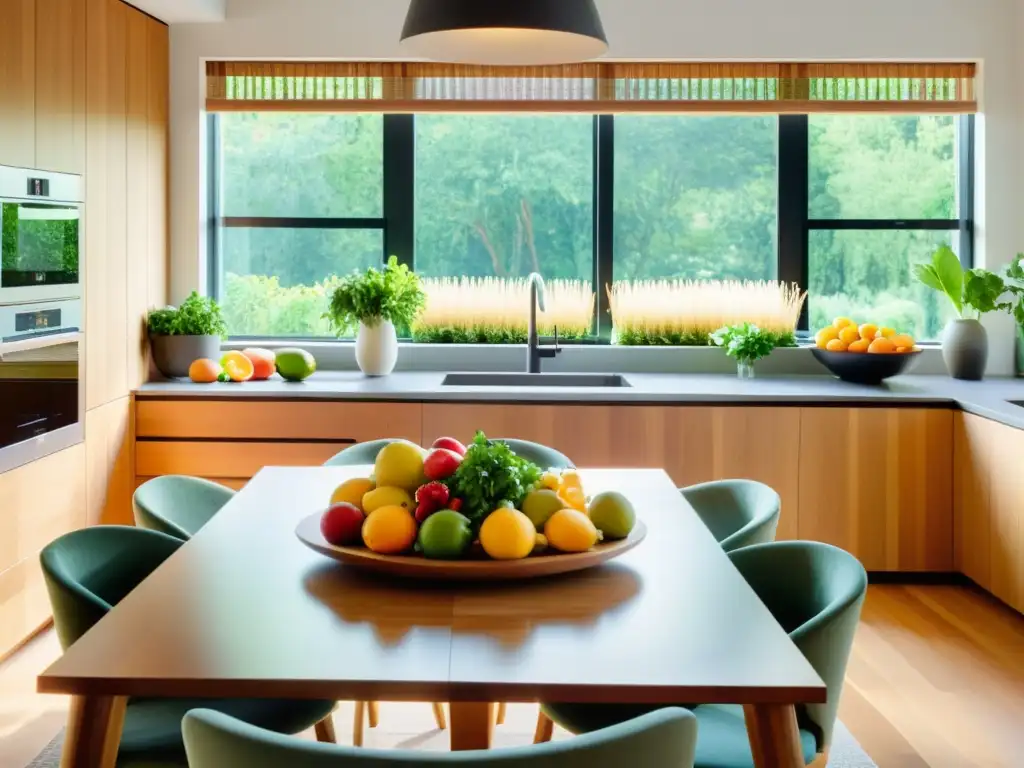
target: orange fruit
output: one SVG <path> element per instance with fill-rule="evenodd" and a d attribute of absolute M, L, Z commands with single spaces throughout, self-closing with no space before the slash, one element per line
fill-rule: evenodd
<path fill-rule="evenodd" d="M 896 329 L 889 327 L 883 327 L 878 328 L 878 335 L 887 338 L 893 338 L 896 334 Z"/>
<path fill-rule="evenodd" d="M 190 366 L 189 371 L 189 377 L 193 383 L 215 383 L 222 371 L 221 367 L 216 361 L 205 358 L 196 359 Z"/>
<path fill-rule="evenodd" d="M 846 351 L 857 353 L 866 353 L 871 342 L 866 339 L 859 339 L 849 344 Z"/>
<path fill-rule="evenodd" d="M 864 323 L 859 328 L 859 332 L 861 339 L 874 340 L 878 332 L 878 329 L 876 325 L 869 323 Z"/>
<path fill-rule="evenodd" d="M 826 326 L 818 331 L 815 336 L 815 341 L 817 348 L 826 349 L 829 341 L 838 338 L 840 332 L 833 326 Z"/>
<path fill-rule="evenodd" d="M 896 348 L 895 344 L 890 339 L 883 337 L 879 337 L 872 340 L 868 348 L 868 353 L 879 354 L 890 354 L 895 352 Z"/>
<path fill-rule="evenodd" d="M 832 339 L 827 343 L 826 348 L 828 351 L 839 352 L 844 352 L 847 350 L 848 344 L 840 339 Z"/>
<path fill-rule="evenodd" d="M 912 349 L 912 348 L 904 346 L 901 346 L 896 348 L 896 353 L 903 354 L 907 353 L 913 350 Z"/>
<path fill-rule="evenodd" d="M 268 349 L 256 348 L 247 348 L 241 351 L 253 364 L 254 368 L 252 380 L 265 380 L 271 377 L 276 371 L 276 356 L 274 352 Z"/>
<path fill-rule="evenodd" d="M 832 324 L 837 330 L 841 330 L 846 327 L 855 325 L 852 319 L 842 316 L 835 319 Z"/>
<path fill-rule="evenodd" d="M 255 370 L 253 363 L 246 355 L 239 351 L 229 351 L 222 356 L 221 365 L 233 382 L 242 382 L 250 380 L 253 377 Z"/>
<path fill-rule="evenodd" d="M 372 551 L 381 554 L 400 554 L 412 548 L 417 534 L 417 526 L 412 513 L 402 506 L 385 506 L 372 511 L 364 522 L 361 531 L 364 544 Z"/>
<path fill-rule="evenodd" d="M 908 334 L 896 334 L 890 338 L 891 340 L 897 348 L 902 347 L 912 348 L 915 344 L 913 337 Z"/>
<path fill-rule="evenodd" d="M 847 346 L 853 342 L 860 338 L 859 329 L 851 324 L 842 328 L 839 332 L 838 338 Z"/>

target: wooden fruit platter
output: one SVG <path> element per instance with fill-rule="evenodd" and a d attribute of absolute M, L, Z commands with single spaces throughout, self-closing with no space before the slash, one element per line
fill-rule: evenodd
<path fill-rule="evenodd" d="M 638 521 L 627 538 L 599 544 L 586 552 L 538 554 L 519 560 L 493 560 L 482 554 L 477 558 L 454 560 L 431 560 L 418 555 L 389 555 L 377 554 L 362 546 L 335 546 L 325 540 L 320 530 L 321 513 L 305 517 L 296 528 L 296 534 L 300 541 L 314 551 L 348 565 L 368 571 L 402 577 L 410 577 L 442 581 L 499 581 L 528 579 L 583 570 L 603 564 L 630 551 L 644 540 L 647 530 L 643 522 Z"/>

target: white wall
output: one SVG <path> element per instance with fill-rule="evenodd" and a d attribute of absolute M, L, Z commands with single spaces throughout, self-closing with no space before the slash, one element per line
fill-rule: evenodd
<path fill-rule="evenodd" d="M 1024 157 L 1016 138 L 1024 92 L 1024 56 L 1016 53 L 1017 31 L 1024 31 L 1024 10 L 1018 12 L 1015 0 L 868 0 L 842 5 L 836 0 L 717 0 L 692 4 L 675 0 L 598 0 L 615 59 L 974 60 L 982 65 L 981 113 L 977 122 L 977 264 L 991 268 L 1005 264 L 1022 245 L 1016 222 Z M 201 139 L 204 59 L 286 58 L 365 59 L 401 58 L 397 43 L 408 0 L 228 0 L 227 19 L 220 23 L 171 25 L 171 196 L 172 300 L 178 300 L 200 284 L 204 269 Z M 987 318 L 992 337 L 991 373 L 1011 373 L 1013 365 L 1013 324 L 1005 317 Z"/>

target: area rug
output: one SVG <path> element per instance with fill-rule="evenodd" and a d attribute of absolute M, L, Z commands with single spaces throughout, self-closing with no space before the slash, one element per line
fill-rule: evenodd
<path fill-rule="evenodd" d="M 879 768 L 876 764 L 864 751 L 857 741 L 842 723 L 837 723 L 834 734 L 834 740 L 827 768 Z M 389 746 L 394 747 L 400 744 L 406 748 L 430 748 L 447 741 L 445 735 L 435 730 L 417 734 L 394 734 L 386 732 L 379 734 L 385 738 L 375 739 L 373 746 Z M 62 730 L 26 768 L 59 768 L 64 735 Z M 496 746 L 511 746 L 524 743 L 523 739 L 499 738 L 500 728 L 495 733 Z M 391 742 L 386 744 L 380 742 Z"/>

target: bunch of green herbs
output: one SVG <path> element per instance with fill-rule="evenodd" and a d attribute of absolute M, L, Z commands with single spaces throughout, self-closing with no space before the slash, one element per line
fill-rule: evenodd
<path fill-rule="evenodd" d="M 392 255 L 384 269 L 369 268 L 363 274 L 355 273 L 343 278 L 332 295 L 328 312 L 324 314 L 337 335 L 344 335 L 361 323 L 373 328 L 384 321 L 391 321 L 396 327 L 408 328 L 424 304 L 425 296 L 422 290 L 419 277 L 403 264 L 399 264 L 396 257 Z"/>
<path fill-rule="evenodd" d="M 211 335 L 226 338 L 227 328 L 219 305 L 212 297 L 204 297 L 193 291 L 187 299 L 178 307 L 167 307 L 150 311 L 147 317 L 148 332 L 150 336 L 198 336 Z"/>
<path fill-rule="evenodd" d="M 723 348 L 728 356 L 734 358 L 740 363 L 751 364 L 769 355 L 777 345 L 776 342 L 778 334 L 762 330 L 757 326 L 749 322 L 723 327 L 710 336 L 715 345 Z"/>
<path fill-rule="evenodd" d="M 447 482 L 453 494 L 463 500 L 462 512 L 477 528 L 486 516 L 501 506 L 510 504 L 519 509 L 524 498 L 539 482 L 542 472 L 541 468 L 532 462 L 515 454 L 505 442 L 498 440 L 489 440 L 483 432 L 478 431 L 453 477 Z"/>

